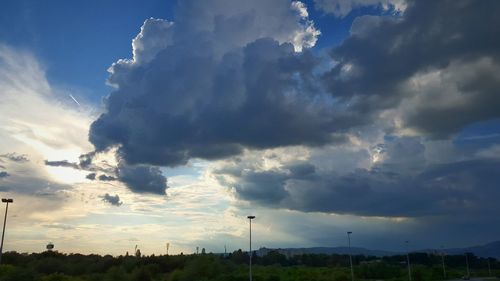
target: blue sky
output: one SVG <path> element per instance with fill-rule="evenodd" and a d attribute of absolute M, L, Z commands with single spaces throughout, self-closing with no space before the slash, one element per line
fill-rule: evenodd
<path fill-rule="evenodd" d="M 500 84 L 499 41 L 494 39 L 498 19 L 491 12 L 498 2 L 468 2 L 461 6 L 453 2 L 426 3 L 410 0 L 380 0 L 240 1 L 218 0 L 163 1 L 8 1 L 1 4 L 0 25 L 0 194 L 16 199 L 9 216 L 9 232 L 5 248 L 20 251 L 39 251 L 50 240 L 63 252 L 89 252 L 121 254 L 139 244 L 142 253 L 162 253 L 164 243 L 171 243 L 171 252 L 191 252 L 198 246 L 216 252 L 228 245 L 229 249 L 245 248 L 247 236 L 245 215 L 256 214 L 256 246 L 278 247 L 344 246 L 346 231 L 354 231 L 354 245 L 400 251 L 408 239 L 415 249 L 443 246 L 458 247 L 495 241 L 500 233 L 498 217 L 496 178 L 500 156 L 500 101 L 496 90 Z"/>
<path fill-rule="evenodd" d="M 47 77 L 49 81 L 82 91 L 84 95 L 89 101 L 98 103 L 103 96 L 107 95 L 110 90 L 104 83 L 108 76 L 107 68 L 114 62 L 121 58 L 128 58 L 131 54 L 130 42 L 136 36 L 143 22 L 149 18 L 173 19 L 176 0 L 141 1 L 139 4 L 135 1 L 90 1 L 84 2 L 52 1 L 48 4 L 38 1 L 8 1 L 3 4 L 1 24 L 10 28 L 1 28 L 0 33 L 2 41 L 14 47 L 24 48 L 36 54 L 38 58 L 46 63 L 47 71 Z M 363 14 L 375 14 L 380 9 L 368 8 L 362 8 L 351 13 L 345 18 L 332 17 L 314 9 L 310 9 L 311 17 L 323 34 L 318 40 L 317 49 L 327 48 L 340 43 L 349 33 L 350 26 L 354 18 Z M 311 1 L 306 1 L 307 5 L 312 5 Z"/>
<path fill-rule="evenodd" d="M 48 3 L 37 1 L 26 1 L 7 1 L 2 4 L 2 25 L 10 28 L 1 28 L 0 33 L 3 42 L 15 47 L 27 49 L 37 55 L 38 58 L 46 63 L 48 79 L 52 82 L 78 88 L 84 91 L 86 98 L 93 102 L 99 102 L 102 96 L 106 95 L 109 90 L 104 83 L 108 75 L 106 70 L 116 59 L 130 57 L 130 42 L 137 34 L 144 20 L 151 17 L 160 18 L 172 18 L 175 1 L 145 1 L 139 4 L 135 1 L 78 1 L 74 2 L 62 1 L 52 1 Z"/>

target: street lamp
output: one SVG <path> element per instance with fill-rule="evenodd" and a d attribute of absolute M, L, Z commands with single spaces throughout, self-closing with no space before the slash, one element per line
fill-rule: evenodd
<path fill-rule="evenodd" d="M 347 233 L 348 238 L 349 254 L 350 263 L 351 271 L 351 280 L 354 281 L 353 267 L 352 258 L 351 243 L 350 236 L 352 233 L 353 232 L 349 231 Z"/>
<path fill-rule="evenodd" d="M 1 264 L 1 260 L 3 248 L 4 237 L 6 224 L 7 215 L 8 211 L 8 207 L 9 203 L 13 203 L 13 199 L 10 199 L 2 198 L 2 202 L 5 203 L 6 203 L 6 208 L 4 220 L 2 235 L 0 247 L 0 262 Z"/>
<path fill-rule="evenodd" d="M 255 216 L 247 216 L 247 217 L 249 220 L 249 257 L 249 280 L 252 281 L 252 240 L 251 223 L 252 219 L 255 219 Z"/>
<path fill-rule="evenodd" d="M 443 246 L 441 246 L 441 251 L 442 265 L 443 273 L 443 277 L 446 278 L 445 262 L 444 257 L 444 253 Z"/>
<path fill-rule="evenodd" d="M 411 271 L 410 259 L 409 254 L 408 245 L 409 241 L 405 241 L 406 247 L 407 262 L 408 270 L 409 281 L 411 281 L 412 280 Z"/>
<path fill-rule="evenodd" d="M 468 258 L 468 254 L 466 251 L 465 256 L 466 261 L 467 277 L 471 278 L 470 277 L 470 273 L 469 264 Z"/>
<path fill-rule="evenodd" d="M 491 277 L 491 268 L 490 261 L 490 257 L 488 257 L 487 260 L 488 267 L 489 277 Z"/>

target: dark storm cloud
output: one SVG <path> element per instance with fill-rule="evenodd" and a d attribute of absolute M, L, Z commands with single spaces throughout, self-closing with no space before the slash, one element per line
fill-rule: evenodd
<path fill-rule="evenodd" d="M 130 163 L 146 163 L 172 166 L 184 164 L 191 158 L 216 159 L 239 154 L 244 147 L 263 148 L 297 144 L 320 145 L 330 141 L 332 125 L 328 113 L 313 109 L 309 111 L 304 110 L 304 106 L 311 103 L 310 97 L 301 97 L 299 93 L 303 83 L 300 72 L 302 68 L 311 69 L 310 56 L 301 56 L 293 53 L 292 45 L 280 45 L 271 39 L 263 39 L 249 45 L 244 50 L 227 55 L 218 63 L 210 57 L 191 57 L 187 54 L 185 60 L 171 62 L 172 58 L 177 55 L 174 50 L 168 50 L 158 55 L 158 64 L 151 63 L 151 71 L 137 73 L 131 80 L 144 79 L 156 87 L 142 97 L 136 97 L 136 92 L 129 93 L 127 88 L 112 93 L 108 101 L 108 111 L 91 125 L 90 139 L 97 149 L 104 149 L 110 146 L 120 144 L 119 153 Z M 205 70 L 201 73 L 192 69 L 183 70 L 185 61 L 191 61 L 197 67 Z M 172 77 L 172 81 L 165 81 L 165 77 Z M 206 78 L 207 71 L 213 72 Z M 145 75 L 156 75 L 152 77 L 142 77 Z M 182 112 L 175 112 L 189 106 Z M 178 71 L 186 71 L 185 75 Z M 174 63 L 172 67 L 165 66 Z"/>
<path fill-rule="evenodd" d="M 97 175 L 97 173 L 93 172 L 86 175 L 86 178 L 93 181 L 97 179 L 100 181 L 115 181 L 117 180 L 123 183 L 132 191 L 142 193 L 150 193 L 164 195 L 167 188 L 167 180 L 162 174 L 159 168 L 148 165 L 129 165 L 122 161 L 120 163 L 116 168 L 107 167 L 103 168 L 93 164 L 92 159 L 95 153 L 90 153 L 93 155 L 85 154 L 80 157 L 80 163 L 74 163 L 66 160 L 58 161 L 51 161 L 45 160 L 45 165 L 61 167 L 67 167 L 79 170 L 100 171 L 116 174 L 116 176 L 104 174 Z"/>
<path fill-rule="evenodd" d="M 124 203 L 120 201 L 120 199 L 119 195 L 115 195 L 113 196 L 107 193 L 102 196 L 101 197 L 103 201 L 108 203 L 114 206 L 120 206 Z"/>
<path fill-rule="evenodd" d="M 99 175 L 98 179 L 101 181 L 115 181 L 116 179 L 115 177 L 103 174 L 101 175 Z"/>
<path fill-rule="evenodd" d="M 238 183 L 233 186 L 238 195 L 245 200 L 252 201 L 265 205 L 273 204 L 281 201 L 289 196 L 288 192 L 285 189 L 285 182 L 287 178 L 285 174 L 274 171 L 268 171 L 264 172 L 244 172 L 239 179 Z"/>
<path fill-rule="evenodd" d="M 14 152 L 12 153 L 8 153 L 0 155 L 0 159 L 1 158 L 7 159 L 11 161 L 20 163 L 24 163 L 29 161 L 29 158 L 24 154 L 18 154 Z"/>
<path fill-rule="evenodd" d="M 178 22 L 162 29 L 165 34 L 142 34 L 133 43 L 147 42 L 153 36 L 172 39 L 158 50 L 157 45 L 134 52 L 134 60 L 116 62 L 112 67 L 109 82 L 118 88 L 106 100 L 106 111 L 91 126 L 89 138 L 99 152 L 118 145 L 120 155 L 130 164 L 147 164 L 171 166 L 184 165 L 190 158 L 217 159 L 240 154 L 245 147 L 261 149 L 291 145 L 322 145 L 332 140 L 333 123 L 331 109 L 320 99 L 329 97 L 320 95 L 317 80 L 312 73 L 318 62 L 317 58 L 309 52 L 296 53 L 291 43 L 281 43 L 264 35 L 268 32 L 265 28 L 255 27 L 265 24 L 257 21 L 260 16 L 280 10 L 262 11 L 262 14 L 255 14 L 254 8 L 261 9 L 256 5 L 239 5 L 243 7 L 256 6 L 230 17 L 230 7 L 225 12 L 223 2 L 234 9 L 240 9 L 231 1 L 217 1 L 201 10 L 199 6 L 207 5 L 202 1 L 192 1 L 181 4 Z M 290 10 L 290 1 L 258 1 L 265 6 L 279 4 L 286 9 L 279 16 L 286 15 Z M 193 13 L 192 8 L 201 13 L 198 20 L 211 23 L 202 27 L 193 17 L 183 18 L 184 13 Z M 160 21 L 146 21 L 142 30 L 148 30 Z M 267 18 L 271 30 L 275 24 L 275 18 Z M 280 23 L 276 28 L 289 28 Z M 150 58 L 145 64 L 144 58 Z"/>
<path fill-rule="evenodd" d="M 149 193 L 163 195 L 165 194 L 167 187 L 167 180 L 162 174 L 159 168 L 151 166 L 145 165 L 129 165 L 122 163 L 120 163 L 117 169 L 117 176 L 119 180 L 125 184 L 131 191 L 139 193 Z"/>
<path fill-rule="evenodd" d="M 44 164 L 48 166 L 61 167 L 67 167 L 77 169 L 81 169 L 81 167 L 76 163 L 70 162 L 67 160 L 55 161 L 51 161 L 45 160 Z"/>
<path fill-rule="evenodd" d="M 310 212 L 319 212 L 349 214 L 368 216 L 402 216 L 417 217 L 439 215 L 454 215 L 469 214 L 486 215 L 500 211 L 496 200 L 500 195 L 495 185 L 500 160 L 476 160 L 431 166 L 415 176 L 402 175 L 389 171 L 382 170 L 376 171 L 358 170 L 349 174 L 339 176 L 334 173 L 316 173 L 307 178 L 302 177 L 296 178 L 294 174 L 287 175 L 279 172 L 253 173 L 246 173 L 238 178 L 238 184 L 232 187 L 240 199 L 259 203 L 265 206 L 289 209 Z"/>
<path fill-rule="evenodd" d="M 335 65 L 332 70 L 321 74 L 322 58 L 308 51 L 297 53 L 290 41 L 273 38 L 271 34 L 261 34 L 256 12 L 227 15 L 225 8 L 196 1 L 183 3 L 175 24 L 161 20 L 147 20 L 133 43 L 133 59 L 118 61 L 112 65 L 108 82 L 116 88 L 105 101 L 106 111 L 90 126 L 89 139 L 98 152 L 116 148 L 121 161 L 115 177 L 133 191 L 165 195 L 166 180 L 157 166 L 182 166 L 193 158 L 213 160 L 237 155 L 246 149 L 264 149 L 296 145 L 316 147 L 352 137 L 371 142 L 355 133 L 370 126 L 388 132 L 408 128 L 432 138 L 446 138 L 470 124 L 500 117 L 500 96 L 496 93 L 500 85 L 500 39 L 500 21 L 496 15 L 500 4 L 494 1 L 410 1 L 403 15 L 395 17 L 362 16 L 354 21 L 349 38 L 331 52 Z M 268 206 L 305 211 L 333 212 L 369 216 L 423 216 L 477 212 L 496 208 L 479 202 L 497 194 L 490 187 L 496 160 L 480 159 L 465 161 L 456 157 L 440 165 L 428 163 L 424 155 L 425 147 L 417 140 L 410 138 L 388 142 L 379 148 L 384 154 L 384 159 L 369 169 L 360 169 L 338 174 L 332 168 L 320 167 L 321 163 L 289 163 L 280 169 L 263 171 L 258 169 L 220 169 L 219 178 L 224 185 L 224 174 L 234 178 L 232 187 L 239 198 Z M 79 166 L 91 162 L 92 155 L 81 159 Z"/>
<path fill-rule="evenodd" d="M 426 90 L 429 97 L 433 96 L 439 99 L 448 97 L 448 101 L 446 104 L 434 105 L 430 105 L 428 98 L 424 102 L 412 103 L 413 109 L 408 110 L 405 114 L 405 125 L 418 130 L 431 136 L 443 138 L 458 131 L 465 126 L 474 123 L 487 120 L 492 120 L 499 117 L 498 109 L 500 106 L 500 99 L 498 93 L 500 86 L 500 65 L 498 60 L 486 57 L 473 62 L 463 63 L 452 63 L 444 69 L 440 79 L 429 85 Z M 439 85 L 442 87 L 431 88 Z"/>
<path fill-rule="evenodd" d="M 94 173 L 89 174 L 87 178 L 92 180 L 96 178 L 95 172 L 111 173 L 115 173 L 116 167 L 109 165 L 106 161 L 102 161 L 98 163 L 93 163 L 93 159 L 95 156 L 96 152 L 90 152 L 90 153 L 79 155 L 79 162 L 71 162 L 67 160 L 52 161 L 46 160 L 44 162 L 46 166 L 66 167 L 81 170 L 91 171 Z"/>
<path fill-rule="evenodd" d="M 306 211 L 332 212 L 370 216 L 407 216 L 414 217 L 438 215 L 452 215 L 471 214 L 486 215 L 492 212 L 498 212 L 499 208 L 492 198 L 497 198 L 500 194 L 495 187 L 496 166 L 500 165 L 500 161 L 484 160 L 459 162 L 436 166 L 431 166 L 415 176 L 407 176 L 379 171 L 357 171 L 349 175 L 339 177 L 324 175 L 315 180 L 297 181 L 290 183 L 289 189 L 294 191 L 293 197 L 290 203 L 291 208 Z"/>
<path fill-rule="evenodd" d="M 95 157 L 95 152 L 88 152 L 90 153 L 80 155 L 79 158 L 79 162 L 78 164 L 81 168 L 86 169 L 90 168 L 92 166 L 92 162 L 94 155 Z"/>
<path fill-rule="evenodd" d="M 9 176 L 9 173 L 8 173 L 4 171 L 0 171 L 0 178 L 4 178 Z"/>
<path fill-rule="evenodd" d="M 419 131 L 433 137 L 444 137 L 459 130 L 468 124 L 499 117 L 500 98 L 496 93 L 500 80 L 497 76 L 500 40 L 496 39 L 500 29 L 500 21 L 495 13 L 500 4 L 494 1 L 415 1 L 409 3 L 403 17 L 359 17 L 353 24 L 351 36 L 332 52 L 333 59 L 339 63 L 320 80 L 314 73 L 320 58 L 308 52 L 296 53 L 290 43 L 279 44 L 275 39 L 260 37 L 247 30 L 254 28 L 255 18 L 242 13 L 237 19 L 215 12 L 217 8 L 207 7 L 208 11 L 198 10 L 200 2 L 191 2 L 182 5 L 175 24 L 159 20 L 146 21 L 140 35 L 134 41 L 134 59 L 119 61 L 112 66 L 109 82 L 117 88 L 106 100 L 106 111 L 91 126 L 89 138 L 98 152 L 116 146 L 122 158 L 130 164 L 145 164 L 174 166 L 186 164 L 190 158 L 219 159 L 239 154 L 244 148 L 261 149 L 295 145 L 317 146 L 332 142 L 332 133 L 350 129 L 359 125 L 377 122 L 379 111 L 398 108 L 406 98 L 408 112 L 401 112 L 402 125 Z M 407 84 L 417 75 L 441 70 L 451 83 L 425 88 L 420 92 Z M 458 92 L 462 100 L 455 104 L 451 96 L 441 94 L 448 91 Z M 335 98 L 333 103 L 321 94 L 324 84 Z M 246 42 L 237 35 L 241 31 L 256 37 Z M 198 22 L 192 19 L 193 10 L 202 13 Z M 432 88 L 443 103 L 431 103 L 437 97 L 430 94 Z M 460 68 L 472 70 L 470 74 L 460 75 Z M 198 26 L 203 20 L 211 24 L 207 28 Z"/>
<path fill-rule="evenodd" d="M 279 169 L 265 171 L 244 167 L 223 168 L 215 172 L 219 176 L 229 176 L 234 179 L 233 183 L 220 181 L 223 184 L 232 188 L 238 198 L 270 207 L 296 210 L 308 212 L 317 212 L 350 214 L 366 216 L 415 217 L 449 215 L 489 215 L 500 211 L 496 199 L 500 195 L 500 191 L 496 186 L 496 181 L 500 159 L 483 159 L 459 160 L 438 164 L 428 164 L 424 156 L 425 148 L 417 138 L 406 137 L 389 141 L 380 149 L 383 160 L 370 169 L 356 169 L 348 173 L 338 174 L 335 170 L 317 169 L 314 165 L 302 162 L 297 162 L 286 165 Z"/>
<path fill-rule="evenodd" d="M 237 178 L 237 182 L 231 186 L 236 192 L 239 198 L 259 203 L 263 205 L 279 206 L 279 203 L 288 198 L 290 198 L 290 195 L 286 188 L 288 180 L 293 179 L 306 179 L 315 176 L 315 166 L 308 163 L 296 163 L 285 168 L 285 170 L 256 171 L 245 169 L 225 169 L 217 171 L 218 174 L 230 175 Z"/>
<path fill-rule="evenodd" d="M 500 86 L 499 68 L 500 40 L 498 36 L 500 32 L 500 19 L 497 14 L 500 9 L 500 2 L 496 1 L 409 1 L 407 10 L 401 18 L 364 16 L 356 19 L 352 27 L 352 35 L 332 52 L 332 57 L 340 63 L 324 77 L 332 94 L 349 104 L 351 113 L 361 116 L 368 123 L 378 111 L 397 107 L 403 99 L 413 96 L 421 97 L 408 106 L 416 109 L 403 116 L 404 125 L 434 137 L 445 137 L 472 123 L 500 117 L 500 97 L 497 93 Z M 451 76 L 453 83 L 443 84 L 436 83 L 430 87 L 425 87 L 425 80 L 419 81 L 424 84 L 423 89 L 409 90 L 407 84 L 410 78 L 433 71 L 444 77 Z M 456 72 L 462 67 L 469 74 L 465 75 Z M 455 92 L 459 95 L 450 95 L 449 92 Z"/>

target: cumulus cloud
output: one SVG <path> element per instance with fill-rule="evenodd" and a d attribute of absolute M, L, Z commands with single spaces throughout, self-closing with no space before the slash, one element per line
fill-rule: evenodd
<path fill-rule="evenodd" d="M 356 19 L 352 28 L 352 35 L 332 51 L 332 58 L 339 63 L 324 77 L 331 93 L 348 106 L 351 113 L 367 123 L 372 123 L 374 119 L 387 118 L 395 118 L 394 128 L 403 132 L 408 130 L 436 138 L 445 138 L 459 131 L 467 125 L 500 117 L 499 110 L 492 110 L 500 104 L 499 96 L 494 94 L 500 83 L 498 75 L 500 42 L 495 35 L 499 32 L 499 20 L 494 11 L 498 8 L 499 2 L 455 1 L 410 1 L 403 17 L 398 18 L 365 16 Z M 395 115 L 383 115 L 392 109 Z"/>
<path fill-rule="evenodd" d="M 309 160 L 278 160 L 277 164 L 266 167 L 262 165 L 272 160 L 266 157 L 255 160 L 250 158 L 232 162 L 227 162 L 220 168 L 214 170 L 214 174 L 221 184 L 232 189 L 237 198 L 269 207 L 295 210 L 307 212 L 319 212 L 358 215 L 362 216 L 405 217 L 419 217 L 461 215 L 488 215 L 499 211 L 495 199 L 500 195 L 495 187 L 496 172 L 500 159 L 496 158 L 475 158 L 442 162 L 428 161 L 429 156 L 426 152 L 426 145 L 420 138 L 405 137 L 388 140 L 372 148 L 377 156 L 373 165 L 363 168 L 352 167 L 350 171 L 342 173 L 324 167 L 324 163 L 313 163 Z"/>
<path fill-rule="evenodd" d="M 338 177 L 331 175 L 320 175 L 316 178 L 311 180 L 300 180 L 290 179 L 289 188 L 293 193 L 284 205 L 292 209 L 307 211 L 331 212 L 367 216 L 414 217 L 447 215 L 459 215 L 476 213 L 485 215 L 491 212 L 498 212 L 497 204 L 487 199 L 500 194 L 493 188 L 495 168 L 499 163 L 498 161 L 479 160 L 468 162 L 460 162 L 430 167 L 413 176 L 399 174 L 392 171 L 364 170 L 357 171 L 349 175 Z"/>
<path fill-rule="evenodd" d="M 404 121 L 403 126 L 432 137 L 443 138 L 458 132 L 467 125 L 500 117 L 498 110 L 500 103 L 498 92 L 500 85 L 500 62 L 487 56 L 470 61 L 451 60 L 447 66 L 437 69 L 433 69 L 413 75 L 405 85 L 404 93 L 413 96 L 402 101 L 398 109 L 400 119 Z"/>
<path fill-rule="evenodd" d="M 106 100 L 106 111 L 91 126 L 89 138 L 98 152 L 118 147 L 118 155 L 130 164 L 145 164 L 171 167 L 185 164 L 192 158 L 214 160 L 241 154 L 244 149 L 264 149 L 294 145 L 319 146 L 334 142 L 333 133 L 341 133 L 366 124 L 383 123 L 387 130 L 402 134 L 422 133 L 432 138 L 445 138 L 469 124 L 498 117 L 498 95 L 493 94 L 498 85 L 497 42 L 494 35 L 495 17 L 486 11 L 484 20 L 479 21 L 475 16 L 488 8 L 476 2 L 456 3 L 433 2 L 427 6 L 419 2 L 349 2 L 349 6 L 377 4 L 388 7 L 405 7 L 404 16 L 395 18 L 367 16 L 357 18 L 353 24 L 351 36 L 331 52 L 336 65 L 320 78 L 315 70 L 320 64 L 320 58 L 307 51 L 298 52 L 297 41 L 289 34 L 304 33 L 312 26 L 303 3 L 283 1 L 241 3 L 222 1 L 209 2 L 187 1 L 179 3 L 174 22 L 152 19 L 146 21 L 133 42 L 133 58 L 116 61 L 110 69 L 109 83 L 117 87 Z M 276 18 L 295 23 L 287 27 L 276 23 Z M 428 103 L 438 96 L 440 103 Z M 463 71 L 473 68 L 478 71 Z"/>
<path fill-rule="evenodd" d="M 313 46 L 318 34 L 308 16 L 305 6 L 301 2 L 277 1 L 215 1 L 179 1 L 174 23 L 151 19 L 145 22 L 134 42 L 133 59 L 116 61 L 110 69 L 109 83 L 117 87 L 106 100 L 106 111 L 92 124 L 89 135 L 91 140 L 98 152 L 118 146 L 118 154 L 129 164 L 146 164 L 172 166 L 183 165 L 193 158 L 218 159 L 239 154 L 246 148 L 255 149 L 301 144 L 306 145 L 321 145 L 332 141 L 333 124 L 330 106 L 319 101 L 330 99 L 321 91 L 313 72 L 318 60 L 305 48 Z"/>
<path fill-rule="evenodd" d="M 88 175 L 87 173 L 86 178 L 90 180 L 95 180 L 96 178 L 96 173 L 91 173 L 89 174 Z"/>
<path fill-rule="evenodd" d="M 259 208 L 271 214 L 287 214 L 288 221 L 279 217 L 283 234 L 325 239 L 323 231 L 336 224 L 324 218 L 344 218 L 349 226 L 356 220 L 360 230 L 366 231 L 366 221 L 370 221 L 370 232 L 387 233 L 373 228 L 400 229 L 399 219 L 406 216 L 405 222 L 417 222 L 433 230 L 452 231 L 472 237 L 470 222 L 489 226 L 491 231 L 481 237 L 493 237 L 498 231 L 496 214 L 500 211 L 495 199 L 499 197 L 495 179 L 499 164 L 498 145 L 465 148 L 449 137 L 469 125 L 498 117 L 498 41 L 499 25 L 495 13 L 497 2 L 475 1 L 437 1 L 315 0 L 316 7 L 341 18 L 359 7 L 380 7 L 385 11 L 398 13 L 397 17 L 362 16 L 355 19 L 348 39 L 333 50 L 328 61 L 307 49 L 314 46 L 319 35 L 303 2 L 283 0 L 232 1 L 228 0 L 180 1 L 173 20 L 147 19 L 132 44 L 132 58 L 118 61 L 111 66 L 108 83 L 116 88 L 105 101 L 105 111 L 92 125 L 88 136 L 97 152 L 81 154 L 92 149 L 84 140 L 90 121 L 88 115 L 69 110 L 53 94 L 54 89 L 47 82 L 42 68 L 28 55 L 0 47 L 0 116 L 3 121 L 0 131 L 1 146 L 23 154 L 10 155 L 1 150 L 0 162 L 11 175 L 2 179 L 1 191 L 12 190 L 59 204 L 67 198 L 65 191 L 75 187 L 51 182 L 45 170 L 66 167 L 86 171 L 79 177 L 99 181 L 119 180 L 133 192 L 164 195 L 169 186 L 159 167 L 183 165 L 193 158 L 222 159 L 211 173 L 222 185 L 229 187 L 237 199 L 261 206 L 299 211 L 289 212 Z M 211 182 L 198 183 L 199 189 L 180 188 L 173 197 L 190 199 L 177 204 L 184 206 L 198 204 L 196 217 L 206 221 L 207 206 L 216 210 L 229 203 L 201 196 Z M 117 164 L 97 166 L 93 161 L 101 151 L 118 150 Z M 107 193 L 99 198 L 118 207 L 121 197 Z M 20 169 L 21 164 L 46 163 L 45 167 Z M 183 218 L 190 211 L 170 203 Z M 29 163 L 13 160 L 24 154 L 31 155 Z M 154 212 L 154 208 L 137 206 L 134 210 Z M 164 206 L 164 198 L 154 198 L 156 206 Z M 405 228 L 404 235 L 414 235 L 413 229 Z M 326 64 L 333 68 L 325 73 L 322 68 Z M 212 196 L 219 199 L 225 195 L 215 192 Z M 331 216 L 324 213 L 347 214 L 343 216 Z M 303 227 L 322 224 L 322 228 Z M 239 228 L 232 226 L 237 238 Z M 26 145 L 32 149 L 17 150 Z"/>
<path fill-rule="evenodd" d="M 29 161 L 29 158 L 24 154 L 18 154 L 14 152 L 10 153 L 8 153 L 0 155 L 0 158 L 8 159 L 8 160 L 19 163 L 25 163 Z"/>
<path fill-rule="evenodd" d="M 407 6 L 407 0 L 314 0 L 314 4 L 316 9 L 321 11 L 325 13 L 332 14 L 338 17 L 345 17 L 353 10 L 364 7 L 379 7 L 386 11 L 391 11 L 395 13 L 403 13 Z"/>
<path fill-rule="evenodd" d="M 133 57 L 134 62 L 140 64 L 149 62 L 155 57 L 157 53 L 171 44 L 173 35 L 172 28 L 173 22 L 166 21 L 166 20 L 150 18 L 142 25 L 140 32 L 132 41 Z"/>
<path fill-rule="evenodd" d="M 127 186 L 131 191 L 141 193 L 149 193 L 153 194 L 164 195 L 166 191 L 167 187 L 167 179 L 164 177 L 159 168 L 153 166 L 145 165 L 129 165 L 122 162 L 119 165 L 117 169 L 117 178 Z"/>
<path fill-rule="evenodd" d="M 103 199 L 101 200 L 108 203 L 114 206 L 121 206 L 123 203 L 120 199 L 119 195 L 115 195 L 113 196 L 107 193 L 100 197 Z"/>
<path fill-rule="evenodd" d="M 103 174 L 101 175 L 97 178 L 101 181 L 115 181 L 116 179 L 115 177 Z"/>
<path fill-rule="evenodd" d="M 57 167 L 68 167 L 76 170 L 89 171 L 97 171 L 85 175 L 85 178 L 92 181 L 98 180 L 103 182 L 120 181 L 133 192 L 142 193 L 148 193 L 160 195 L 165 195 L 167 187 L 167 180 L 159 168 L 154 166 L 141 164 L 139 165 L 129 165 L 124 161 L 120 161 L 116 167 L 110 166 L 103 167 L 95 163 L 94 159 L 97 154 L 93 152 L 91 153 L 80 155 L 78 163 L 65 160 L 57 161 L 44 161 L 45 165 Z M 103 172 L 110 173 L 113 175 L 105 174 L 99 174 L 96 172 Z"/>
<path fill-rule="evenodd" d="M 44 160 L 45 166 L 62 167 L 66 167 L 75 169 L 80 170 L 97 171 L 104 172 L 114 172 L 114 168 L 105 161 L 101 161 L 100 163 L 95 163 L 94 158 L 97 157 L 96 152 L 90 152 L 88 153 L 82 154 L 78 156 L 78 161 L 73 162 L 66 160 L 56 160 L 54 161 Z"/>
<path fill-rule="evenodd" d="M 76 169 L 80 169 L 80 168 L 79 164 L 70 162 L 67 160 L 55 161 L 51 161 L 45 160 L 44 162 L 46 166 L 63 167 L 67 167 Z"/>
<path fill-rule="evenodd" d="M 304 4 L 299 1 L 278 0 L 274 1 L 257 0 L 252 2 L 244 1 L 213 0 L 208 1 L 190 0 L 179 2 L 176 11 L 174 21 L 176 26 L 175 37 L 180 40 L 192 40 L 192 36 L 196 34 L 203 35 L 202 43 L 207 40 L 214 42 L 212 46 L 216 54 L 222 55 L 235 47 L 242 47 L 260 38 L 272 38 L 281 43 L 288 42 L 294 44 L 294 49 L 298 51 L 315 45 L 316 40 L 320 33 L 314 26 L 313 22 L 308 17 L 308 13 Z"/>

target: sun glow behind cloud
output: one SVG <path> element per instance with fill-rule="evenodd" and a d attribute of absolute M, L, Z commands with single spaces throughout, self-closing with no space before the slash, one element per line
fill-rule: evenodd
<path fill-rule="evenodd" d="M 47 82 L 44 69 L 34 57 L 28 51 L 15 51 L 6 46 L 1 45 L 0 50 L 0 89 L 3 101 L 0 105 L 0 116 L 3 120 L 0 127 L 0 134 L 3 138 L 1 153 L 15 152 L 28 155 L 33 163 L 40 163 L 47 159 L 66 159 L 70 161 L 76 161 L 81 154 L 92 149 L 91 145 L 87 140 L 87 129 L 94 117 L 92 112 L 87 108 L 78 108 L 74 106 L 58 94 L 59 90 Z M 68 184 L 79 182 L 85 178 L 83 172 L 69 169 L 39 165 L 38 169 L 49 174 L 51 179 L 61 183 Z"/>
<path fill-rule="evenodd" d="M 77 170 L 71 168 L 63 167 L 46 167 L 46 169 L 52 179 L 58 182 L 65 184 L 72 184 L 79 183 L 85 181 L 85 177 L 88 173 L 88 172 Z"/>
<path fill-rule="evenodd" d="M 15 203 L 10 210 L 10 236 L 16 238 L 5 244 L 7 249 L 15 249 L 19 251 L 29 251 L 40 249 L 49 241 L 53 241 L 60 250 L 87 253 L 106 253 L 123 254 L 129 245 L 140 244 L 144 253 L 162 253 L 157 244 L 171 240 L 172 248 L 171 253 L 188 252 L 208 234 L 213 240 L 222 233 L 234 236 L 234 240 L 243 233 L 244 225 L 240 223 L 241 219 L 226 211 L 230 200 L 225 189 L 203 181 L 204 174 L 199 172 L 171 177 L 172 190 L 167 197 L 132 193 L 120 182 L 107 183 L 87 180 L 86 175 L 90 172 L 77 169 L 44 165 L 45 160 L 51 161 L 66 160 L 77 164 L 81 154 L 91 151 L 92 147 L 87 140 L 88 129 L 96 110 L 85 105 L 77 107 L 73 101 L 66 101 L 67 95 L 59 95 L 57 90 L 46 81 L 44 71 L 37 60 L 29 53 L 16 51 L 2 45 L 0 85 L 3 100 L 8 101 L 0 104 L 0 116 L 3 120 L 0 126 L 3 148 L 0 154 L 14 152 L 29 155 L 29 162 L 23 167 L 15 163 L 6 163 L 7 168 L 12 175 L 8 180 L 27 181 L 21 188 L 31 188 L 0 192 L 5 196 L 16 197 Z M 115 149 L 109 152 L 97 154 L 94 160 L 110 167 L 116 166 Z M 100 198 L 104 192 L 120 195 L 123 205 L 119 207 L 110 206 Z M 117 247 L 101 247 L 111 236 Z M 203 170 L 206 163 L 195 164 L 194 170 Z M 29 167 L 29 173 L 37 177 L 31 178 L 24 176 Z M 147 233 L 148 240 L 141 239 Z M 226 221 L 222 225 L 218 221 Z"/>

